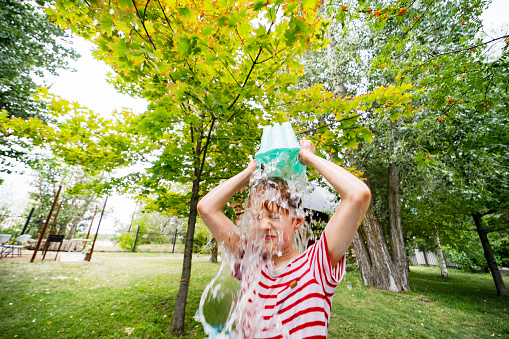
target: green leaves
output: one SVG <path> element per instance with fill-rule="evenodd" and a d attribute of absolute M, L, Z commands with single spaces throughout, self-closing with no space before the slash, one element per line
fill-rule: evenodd
<path fill-rule="evenodd" d="M 45 71 L 55 74 L 58 69 L 65 68 L 68 60 L 78 57 L 66 42 L 64 31 L 48 20 L 47 16 L 42 11 L 42 7 L 47 1 L 26 2 L 3 0 L 0 9 L 0 111 L 5 110 L 4 113 L 13 120 L 4 122 L 11 127 L 4 126 L 0 128 L 7 132 L 0 134 L 0 163 L 9 162 L 9 158 L 25 161 L 23 154 L 36 144 L 40 144 L 44 140 L 42 124 L 48 122 L 44 104 L 35 99 L 37 84 L 35 78 Z M 34 137 L 33 143 L 28 139 L 20 139 L 24 137 Z M 43 134 L 37 136 L 37 130 Z"/>
<path fill-rule="evenodd" d="M 267 1 L 261 0 L 256 0 L 253 5 L 253 9 L 256 11 L 260 11 L 261 9 L 267 5 Z"/>
<path fill-rule="evenodd" d="M 184 56 L 188 56 L 194 53 L 196 46 L 197 39 L 190 39 L 187 37 L 179 37 L 177 43 L 177 50 L 183 54 Z M 197 50 L 199 51 L 199 47 Z"/>
<path fill-rule="evenodd" d="M 113 169 L 131 164 L 139 160 L 143 152 L 150 152 L 153 146 L 146 138 L 142 138 L 137 128 L 138 123 L 137 118 L 129 111 L 115 112 L 113 118 L 109 120 L 102 118 L 96 113 L 76 103 L 65 100 L 45 92 L 41 92 L 41 98 L 45 99 L 56 120 L 51 127 L 30 120 L 26 121 L 22 120 L 12 129 L 19 134 L 28 131 L 22 126 L 30 126 L 30 133 L 33 140 L 48 147 L 59 158 L 72 165 L 80 165 L 86 172 L 97 173 L 103 171 L 109 171 Z M 13 126 L 15 121 L 11 119 L 9 123 Z M 21 121 L 25 125 L 20 125 Z"/>
<path fill-rule="evenodd" d="M 336 122 L 323 124 L 327 131 L 320 135 L 311 133 L 325 150 L 354 147 L 361 141 L 371 139 L 371 133 L 360 125 L 359 116 L 380 104 L 381 100 L 391 100 L 396 107 L 390 114 L 402 114 L 408 110 L 408 97 L 402 94 L 406 89 L 377 90 L 373 96 L 335 99 L 331 93 L 318 86 L 299 92 L 295 90 L 295 84 L 302 69 L 299 57 L 306 49 L 323 47 L 326 27 L 318 13 L 319 2 L 314 0 L 270 4 L 265 1 L 239 1 L 235 5 L 218 2 L 194 3 L 190 1 L 137 2 L 136 6 L 123 1 L 99 1 L 87 6 L 68 8 L 63 0 L 57 0 L 57 11 L 50 13 L 54 19 L 69 23 L 68 27 L 78 34 L 100 33 L 94 40 L 98 47 L 97 56 L 115 68 L 118 87 L 133 88 L 137 94 L 151 101 L 150 110 L 138 118 L 129 118 L 136 131 L 132 140 L 102 136 L 98 145 L 90 145 L 91 150 L 100 154 L 102 148 L 117 142 L 120 153 L 108 157 L 107 164 L 123 161 L 135 161 L 134 150 L 146 155 L 148 151 L 134 144 L 139 142 L 158 154 L 140 185 L 152 188 L 151 192 L 157 195 L 155 203 L 170 206 L 166 199 L 175 200 L 176 196 L 166 196 L 168 181 L 188 183 L 191 177 L 206 186 L 200 186 L 203 192 L 223 178 L 233 175 L 248 161 L 247 155 L 252 155 L 261 133 L 257 127 L 268 122 L 294 119 L 308 125 L 326 115 Z M 76 128 L 74 135 L 91 139 L 76 125 L 66 125 L 66 128 Z M 124 137 L 124 124 L 111 124 L 109 128 L 120 129 Z M 87 17 L 79 16 L 80 10 L 89 13 Z M 96 133 L 106 133 L 99 128 Z"/>
<path fill-rule="evenodd" d="M 188 6 L 183 6 L 185 7 L 179 7 L 178 9 L 178 13 L 181 17 L 186 18 L 191 18 L 193 16 L 193 12 L 191 10 Z"/>
<path fill-rule="evenodd" d="M 91 6 L 68 8 L 63 1 L 57 1 L 56 11 L 50 11 L 53 19 L 73 23 L 67 26 L 82 35 L 97 30 L 100 34 L 96 41 L 100 49 L 99 56 L 106 62 L 115 67 L 120 81 L 130 82 L 142 78 L 145 86 L 156 88 L 152 65 L 156 65 L 158 82 L 163 79 L 173 85 L 168 88 L 159 87 L 160 94 L 150 93 L 150 98 L 165 95 L 171 97 L 175 94 L 178 101 L 193 98 L 195 103 L 221 102 L 221 106 L 233 108 L 238 102 L 257 101 L 267 94 L 259 84 L 266 88 L 273 87 L 278 78 L 276 73 L 286 65 L 297 70 L 298 55 L 310 46 L 319 28 L 316 1 L 308 1 L 299 8 L 299 2 L 289 3 L 284 10 L 281 6 L 269 6 L 266 1 L 252 3 L 247 1 L 236 2 L 235 6 L 219 3 L 205 3 L 198 5 L 189 1 L 175 3 L 171 1 L 149 2 L 130 5 L 126 2 L 107 2 L 107 7 L 94 2 Z M 176 74 L 182 74 L 184 69 L 193 75 L 186 78 L 172 76 Z M 228 88 L 227 94 L 221 99 L 222 88 Z M 167 66 L 157 67 L 161 59 L 166 62 Z M 82 10 L 90 15 L 86 17 L 80 16 Z M 200 107 L 206 111 L 211 111 L 211 107 Z M 290 25 L 286 24 L 286 18 L 291 18 Z M 303 18 L 302 9 L 308 15 Z M 276 24 L 276 16 L 282 21 Z M 156 59 L 154 51 L 159 53 Z M 123 42 L 110 43 L 119 40 Z"/>

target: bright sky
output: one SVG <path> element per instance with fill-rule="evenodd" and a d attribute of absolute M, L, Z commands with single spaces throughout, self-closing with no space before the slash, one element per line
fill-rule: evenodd
<path fill-rule="evenodd" d="M 146 109 L 147 104 L 144 100 L 132 98 L 118 93 L 106 81 L 106 74 L 111 71 L 109 67 L 93 58 L 91 52 L 93 45 L 78 37 L 73 38 L 75 48 L 82 56 L 79 60 L 71 63 L 71 68 L 75 68 L 77 72 L 61 72 L 59 77 L 46 77 L 46 81 L 52 83 L 51 91 L 69 100 L 77 102 L 108 117 L 114 110 L 124 107 L 131 108 L 134 112 L 141 113 Z M 6 179 L 5 183 L 0 187 L 0 202 L 5 203 L 11 206 L 15 215 L 21 214 L 28 203 L 28 192 L 30 188 L 30 176 L 26 174 L 15 174 L 7 175 L 0 172 L 0 176 Z M 101 225 L 100 233 L 113 233 L 115 222 L 119 222 L 125 225 L 129 223 L 133 212 L 136 206 L 134 201 L 127 197 L 113 196 L 108 199 L 108 206 L 112 211 L 112 216 L 104 219 Z M 490 29 L 509 24 L 509 0 L 494 0 L 482 17 L 487 27 L 488 34 L 494 30 Z M 97 216 L 94 223 L 96 225 L 99 218 Z M 506 26 L 506 32 L 509 31 L 509 26 Z"/>

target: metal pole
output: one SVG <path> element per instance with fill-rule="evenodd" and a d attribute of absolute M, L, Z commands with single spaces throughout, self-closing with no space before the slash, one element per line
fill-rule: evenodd
<path fill-rule="evenodd" d="M 135 252 L 137 242 L 139 234 L 140 228 L 140 226 L 138 226 L 138 227 L 135 239 L 134 245 L 132 251 L 133 252 Z"/>
<path fill-rule="evenodd" d="M 88 256 L 88 261 L 90 262 L 93 252 L 95 245 L 96 240 L 98 235 L 100 224 L 101 224 L 105 209 L 106 204 L 108 199 L 108 197 L 106 197 L 101 215 L 96 232 L 92 246 L 91 250 Z"/>
<path fill-rule="evenodd" d="M 177 229 L 176 227 L 173 241 L 173 246 L 172 253 L 174 253 L 175 244 L 176 242 L 177 233 Z"/>
<path fill-rule="evenodd" d="M 92 220 L 91 219 L 91 223 L 89 229 L 87 233 L 86 239 L 90 238 L 89 237 L 93 222 L 98 208 L 97 204 L 95 210 Z M 86 241 L 83 246 L 82 252 L 84 250 L 87 244 Z"/>
<path fill-rule="evenodd" d="M 59 196 L 62 186 L 59 186 L 59 189 L 55 197 L 51 208 L 47 219 L 39 237 L 38 242 L 34 251 L 33 255 L 30 262 L 34 262 L 45 232 L 48 225 L 55 206 Z"/>
<path fill-rule="evenodd" d="M 49 239 L 56 224 L 59 213 L 63 203 L 62 201 L 59 205 L 59 207 L 56 214 L 51 228 L 50 228 L 43 252 L 44 252 L 43 260 L 44 260 L 49 244 Z M 58 256 L 58 253 L 57 254 Z"/>
<path fill-rule="evenodd" d="M 30 220 L 32 216 L 35 209 L 36 208 L 32 208 L 27 219 L 27 220 L 21 233 L 21 235 L 25 234 L 27 228 Z"/>

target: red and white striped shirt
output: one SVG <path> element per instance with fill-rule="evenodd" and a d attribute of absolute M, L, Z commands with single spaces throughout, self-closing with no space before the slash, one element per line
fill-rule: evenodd
<path fill-rule="evenodd" d="M 254 292 L 263 307 L 262 313 L 263 323 L 263 330 L 257 331 L 255 338 L 269 338 L 273 339 L 294 338 L 326 338 L 329 323 L 333 294 L 338 284 L 341 280 L 345 272 L 345 256 L 335 267 L 331 266 L 325 234 L 323 232 L 320 240 L 311 246 L 302 254 L 276 270 L 271 270 L 268 265 L 264 265 L 261 272 L 262 276 Z"/>

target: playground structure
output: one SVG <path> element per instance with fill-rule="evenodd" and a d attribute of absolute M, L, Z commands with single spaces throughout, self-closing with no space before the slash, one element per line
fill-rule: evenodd
<path fill-rule="evenodd" d="M 49 231 L 46 237 L 46 231 L 50 222 L 61 192 L 62 186 L 60 186 L 55 196 L 47 218 L 39 236 L 37 239 L 28 239 L 31 237 L 21 237 L 26 233 L 29 223 L 34 211 L 34 208 L 31 210 L 20 236 L 18 239 L 23 238 L 22 243 L 11 245 L 6 243 L 12 236 L 8 234 L 2 234 L 6 240 L 2 242 L 2 258 L 6 257 L 10 254 L 13 259 L 15 255 L 14 250 L 17 250 L 17 257 L 22 257 L 21 251 L 24 247 L 33 251 L 30 262 L 34 262 L 38 254 L 42 255 L 41 260 L 45 260 L 46 255 L 48 251 L 55 251 L 57 252 L 53 260 L 56 261 L 60 251 L 72 252 L 80 252 L 84 254 L 82 260 L 89 261 L 91 260 L 96 241 L 108 198 L 106 197 L 100 219 L 93 239 L 89 239 L 94 219 L 97 212 L 97 205 L 91 221 L 86 238 L 84 239 L 73 238 L 66 241 L 63 234 L 52 234 L 62 206 L 62 202 L 60 203 L 55 215 Z M 85 251 L 88 243 L 91 243 L 89 250 Z"/>

